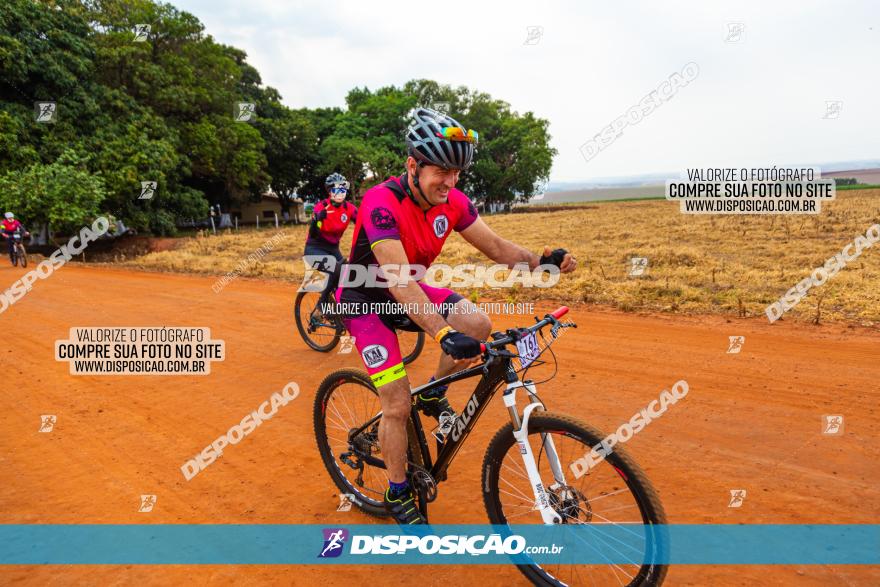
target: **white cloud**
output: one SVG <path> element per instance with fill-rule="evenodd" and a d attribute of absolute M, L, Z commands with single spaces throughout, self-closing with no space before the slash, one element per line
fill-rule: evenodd
<path fill-rule="evenodd" d="M 743 166 L 876 158 L 880 119 L 875 111 L 880 84 L 874 74 L 880 41 L 878 5 L 870 0 L 843 2 L 749 0 L 732 5 L 699 1 L 601 3 L 557 2 L 482 2 L 455 0 L 439 3 L 396 1 L 175 0 L 173 5 L 196 15 L 217 40 L 245 50 L 266 84 L 278 88 L 289 107 L 343 106 L 346 92 L 356 86 L 381 87 L 420 78 L 469 87 L 509 102 L 516 111 L 530 110 L 549 121 L 554 146 L 559 150 L 551 178 L 557 181 L 664 171 L 728 163 Z M 700 64 L 700 77 L 587 163 L 577 149 L 672 73 L 691 61 Z M 724 43 L 728 21 L 745 23 L 742 43 Z M 827 99 L 843 100 L 840 119 L 822 119 Z M 545 33 L 538 44 L 524 45 L 529 25 L 542 25 Z"/>

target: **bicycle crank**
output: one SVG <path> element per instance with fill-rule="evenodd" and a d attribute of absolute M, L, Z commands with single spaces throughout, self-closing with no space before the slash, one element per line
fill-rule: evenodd
<path fill-rule="evenodd" d="M 410 475 L 411 479 L 411 483 L 414 489 L 424 491 L 428 503 L 433 502 L 437 496 L 437 483 L 430 473 L 422 467 L 410 461 L 409 464 L 411 470 Z"/>

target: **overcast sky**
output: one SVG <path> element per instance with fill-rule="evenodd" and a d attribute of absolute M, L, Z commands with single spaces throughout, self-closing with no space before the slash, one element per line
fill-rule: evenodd
<path fill-rule="evenodd" d="M 486 92 L 520 112 L 530 111 L 550 121 L 552 144 L 558 151 L 551 174 L 552 182 L 681 170 L 701 166 L 764 166 L 880 158 L 880 3 L 876 0 L 847 1 L 771 0 L 729 2 L 686 1 L 558 2 L 544 0 L 523 2 L 355 0 L 172 0 L 172 4 L 197 16 L 217 41 L 245 50 L 265 83 L 278 89 L 289 107 L 343 106 L 346 92 L 357 85 L 375 89 L 420 77 Z M 700 66 L 698 76 L 587 162 L 580 147 L 690 61 Z M 543 35 L 528 40 L 528 27 L 543 27 Z M 741 36 L 729 32 L 729 23 L 742 23 Z M 828 113 L 827 101 L 842 101 L 839 110 Z"/>

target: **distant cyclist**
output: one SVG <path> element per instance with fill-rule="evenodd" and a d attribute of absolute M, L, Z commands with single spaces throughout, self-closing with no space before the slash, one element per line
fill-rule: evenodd
<path fill-rule="evenodd" d="M 21 222 L 15 218 L 13 212 L 6 212 L 4 219 L 0 224 L 0 233 L 7 242 L 7 247 L 10 260 L 14 265 L 14 240 L 13 235 L 17 232 L 22 232 L 25 238 L 31 235 Z"/>
<path fill-rule="evenodd" d="M 357 219 L 357 208 L 351 203 L 346 201 L 350 186 L 345 177 L 338 173 L 333 173 L 325 179 L 325 189 L 328 197 L 318 202 L 314 208 L 305 247 L 304 255 L 330 256 L 335 258 L 337 267 L 344 261 L 344 257 L 340 251 L 339 243 L 349 224 Z"/>
<path fill-rule="evenodd" d="M 575 270 L 576 259 L 565 250 L 545 248 L 541 256 L 496 235 L 478 216 L 477 210 L 465 194 L 455 188 L 461 172 L 471 166 L 478 136 L 450 117 L 429 109 L 417 109 L 406 137 L 408 154 L 403 175 L 391 178 L 365 192 L 359 211 L 348 267 L 393 264 L 430 266 L 439 254 L 447 237 L 454 231 L 492 260 L 509 267 L 526 262 L 531 270 L 542 264 L 554 264 L 566 273 Z M 384 497 L 385 507 L 399 524 L 424 524 L 405 475 L 407 442 L 406 422 L 411 410 L 410 383 L 404 368 L 395 330 L 394 314 L 367 313 L 345 317 L 345 324 L 379 393 L 383 415 L 378 438 L 390 483 Z M 439 343 L 444 353 L 432 379 L 443 377 L 479 360 L 480 344 L 492 331 L 489 317 L 464 297 L 450 290 L 411 281 L 402 287 L 342 286 L 337 291 L 337 300 L 361 307 L 390 301 L 421 309 L 408 317 Z M 442 390 L 416 398 L 418 408 L 427 415 L 447 421 L 455 415 Z"/>

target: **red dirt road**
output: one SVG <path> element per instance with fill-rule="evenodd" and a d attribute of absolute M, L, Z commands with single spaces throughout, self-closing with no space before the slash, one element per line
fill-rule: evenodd
<path fill-rule="evenodd" d="M 0 364 L 5 381 L 0 399 L 0 514 L 4 523 L 373 523 L 359 512 L 337 513 L 338 495 L 319 459 L 312 432 L 311 403 L 319 381 L 337 367 L 361 367 L 358 355 L 319 354 L 308 349 L 296 334 L 291 311 L 294 285 L 239 279 L 215 295 L 212 278 L 135 272 L 72 265 L 62 268 L 1 315 Z M 690 393 L 626 445 L 657 488 L 671 523 L 876 523 L 880 493 L 879 405 L 880 335 L 876 330 L 705 317 L 643 316 L 578 305 L 570 315 L 580 328 L 567 332 L 554 347 L 560 360 L 560 374 L 540 391 L 551 410 L 571 414 L 607 432 L 614 429 L 679 379 L 688 380 Z M 229 566 L 76 566 L 0 567 L 1 584 L 276 585 L 518 585 L 526 582 L 514 567 Z M 226 346 L 227 360 L 213 363 L 210 376 L 70 376 L 67 363 L 54 361 L 54 341 L 67 338 L 71 326 L 207 326 Z M 672 567 L 666 585 L 879 585 L 880 569 L 866 567 L 790 566 Z M 434 523 L 482 523 L 486 521 L 479 485 L 479 467 L 489 439 L 506 418 L 499 395 L 454 464 L 431 513 Z M 301 387 L 301 395 L 192 480 L 185 481 L 179 466 L 292 380 Z M 427 381 L 436 363 L 439 348 L 429 340 L 424 355 L 407 370 L 416 381 Z M 840 436 L 821 435 L 822 414 L 843 414 L 846 432 Z M 7 289 L 25 271 L 6 267 L 0 269 L 0 289 Z M 492 316 L 497 328 L 533 322 L 529 316 Z M 157 494 L 157 504 L 151 513 L 137 513 L 141 494 Z M 746 336 L 741 354 L 726 354 L 730 335 Z M 728 508 L 730 489 L 748 490 L 741 508 Z M 53 432 L 38 433 L 42 413 L 58 416 Z M 449 392 L 453 405 L 460 406 L 469 391 L 461 384 Z M 556 305 L 535 308 L 541 315 Z"/>

